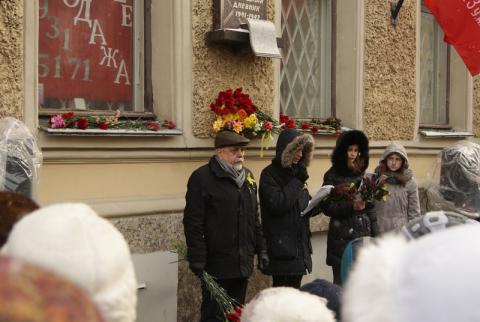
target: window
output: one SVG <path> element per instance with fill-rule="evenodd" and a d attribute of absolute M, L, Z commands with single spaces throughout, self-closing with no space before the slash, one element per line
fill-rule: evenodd
<path fill-rule="evenodd" d="M 144 106 L 144 62 L 137 57 L 143 57 L 143 1 L 125 0 L 100 1 L 84 0 L 39 0 L 38 57 L 38 102 L 40 115 L 50 114 L 65 110 L 89 113 L 121 110 L 123 115 L 141 115 L 152 111 L 152 106 Z"/>
<path fill-rule="evenodd" d="M 420 125 L 425 127 L 438 126 L 447 126 L 449 122 L 448 112 L 449 104 L 450 60 L 450 48 L 443 40 L 443 32 L 433 16 L 426 7 L 422 4 L 421 16 L 420 57 Z"/>
<path fill-rule="evenodd" d="M 283 44 L 280 78 L 280 111 L 293 117 L 308 118 L 328 117 L 332 115 L 331 96 L 331 10 L 331 0 L 282 0 L 281 25 Z"/>

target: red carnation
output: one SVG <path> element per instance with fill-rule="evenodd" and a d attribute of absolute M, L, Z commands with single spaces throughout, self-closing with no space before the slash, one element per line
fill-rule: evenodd
<path fill-rule="evenodd" d="M 66 112 L 68 113 L 63 113 L 62 116 L 64 119 L 69 119 L 74 117 L 75 115 L 75 113 L 73 112 Z"/>
<path fill-rule="evenodd" d="M 264 124 L 264 128 L 267 130 L 271 130 L 273 127 L 273 126 L 272 122 L 268 121 L 267 120 Z"/>
<path fill-rule="evenodd" d="M 289 119 L 287 123 L 286 122 L 286 127 L 289 128 L 296 128 L 295 120 L 293 119 Z"/>
<path fill-rule="evenodd" d="M 289 121 L 289 117 L 286 115 L 282 113 L 280 113 L 280 123 L 287 123 Z"/>
<path fill-rule="evenodd" d="M 318 128 L 316 125 L 314 125 L 311 127 L 311 131 L 313 135 L 314 134 L 317 133 L 319 129 Z"/>
<path fill-rule="evenodd" d="M 302 130 L 308 130 L 309 128 L 309 124 L 306 122 L 302 122 L 301 127 Z"/>
<path fill-rule="evenodd" d="M 77 127 L 80 129 L 84 130 L 88 128 L 89 126 L 88 120 L 83 117 L 80 117 L 77 122 Z"/>
<path fill-rule="evenodd" d="M 150 130 L 153 131 L 159 131 L 160 129 L 160 124 L 151 122 L 144 122 L 146 123 L 142 124 Z"/>
<path fill-rule="evenodd" d="M 109 126 L 110 125 L 106 122 L 103 122 L 99 123 L 99 128 L 103 130 L 108 130 Z"/>
<path fill-rule="evenodd" d="M 169 130 L 170 129 L 174 129 L 176 127 L 174 122 L 172 121 L 170 121 L 168 125 Z"/>

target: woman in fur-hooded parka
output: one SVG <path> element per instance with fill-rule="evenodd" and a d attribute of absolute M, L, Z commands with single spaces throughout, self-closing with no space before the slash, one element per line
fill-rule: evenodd
<path fill-rule="evenodd" d="M 267 242 L 267 248 L 270 261 L 269 267 L 264 270 L 266 274 L 275 276 L 298 275 L 300 280 L 301 276 L 312 270 L 311 254 L 312 250 L 310 239 L 309 214 L 301 216 L 300 212 L 307 207 L 310 197 L 305 182 L 308 177 L 306 169 L 311 160 L 314 142 L 313 137 L 308 134 L 303 134 L 293 129 L 286 129 L 280 134 L 276 148 L 276 155 L 271 164 L 262 171 L 259 189 L 263 231 Z M 294 165 L 295 153 L 302 148 L 303 157 Z"/>
<path fill-rule="evenodd" d="M 334 200 L 327 198 L 321 204 L 324 213 L 332 219 L 330 219 L 327 242 L 327 256 L 326 261 L 327 265 L 332 266 L 334 273 L 334 282 L 340 284 L 340 265 L 343 252 L 349 241 L 360 237 L 372 235 L 372 224 L 374 220 L 373 212 L 370 209 L 374 206 L 367 203 L 365 209 L 361 210 L 354 210 L 352 202 L 344 200 Z M 332 167 L 325 173 L 323 185 L 336 185 L 353 183 L 358 187 L 360 184 L 369 163 L 369 144 L 368 139 L 362 131 L 356 130 L 344 132 L 337 138 L 336 144 L 331 157 Z M 348 166 L 348 159 L 347 155 L 348 147 L 353 145 L 358 145 L 358 155 L 353 168 Z"/>
<path fill-rule="evenodd" d="M 386 176 L 386 184 L 389 192 L 389 196 L 386 201 L 381 200 L 374 202 L 374 212 L 378 223 L 379 233 L 383 233 L 394 230 L 398 230 L 402 227 L 409 221 L 420 215 L 420 208 L 418 192 L 418 188 L 413 176 L 412 170 L 409 169 L 408 158 L 405 148 L 400 143 L 391 143 L 385 150 L 375 171 L 377 176 Z M 397 154 L 402 158 L 403 162 L 401 168 L 396 171 L 391 171 L 387 166 L 387 158 L 393 154 Z"/>

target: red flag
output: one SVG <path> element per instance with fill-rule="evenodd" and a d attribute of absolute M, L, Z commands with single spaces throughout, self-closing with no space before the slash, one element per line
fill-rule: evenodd
<path fill-rule="evenodd" d="M 480 72 L 480 1 L 476 0 L 425 0 L 426 5 L 434 16 L 445 34 L 444 41 L 454 46 L 456 50 L 466 65 L 473 77 Z"/>

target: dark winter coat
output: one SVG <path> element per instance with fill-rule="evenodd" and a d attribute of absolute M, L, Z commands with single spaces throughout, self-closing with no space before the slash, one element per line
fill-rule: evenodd
<path fill-rule="evenodd" d="M 309 193 L 304 183 L 294 175 L 298 165 L 308 166 L 312 155 L 314 141 L 311 135 L 301 133 L 295 130 L 287 129 L 280 134 L 276 148 L 276 155 L 271 164 L 264 169 L 261 174 L 259 192 L 264 235 L 267 242 L 267 248 L 270 260 L 270 266 L 263 272 L 269 275 L 302 275 L 312 270 L 312 262 L 311 258 L 312 248 L 310 240 L 309 214 L 303 216 L 299 215 L 307 206 L 310 198 Z M 303 157 L 297 166 L 292 163 L 295 152 L 303 147 Z"/>
<path fill-rule="evenodd" d="M 342 254 L 349 241 L 360 237 L 372 235 L 372 226 L 375 220 L 371 204 L 367 204 L 365 209 L 361 211 L 354 211 L 352 202 L 327 198 L 321 204 L 324 214 L 331 217 L 329 225 L 327 244 L 327 265 L 334 266 L 340 266 Z M 343 132 L 338 138 L 331 158 L 332 166 L 324 175 L 323 185 L 331 185 L 336 186 L 340 184 L 346 184 L 353 183 L 358 187 L 368 166 L 369 159 L 368 152 L 368 140 L 364 133 L 355 129 L 351 131 Z M 359 147 L 359 159 L 361 166 L 356 173 L 347 167 L 347 150 L 349 146 L 357 143 Z"/>
<path fill-rule="evenodd" d="M 246 277 L 252 275 L 254 255 L 265 249 L 259 218 L 257 203 L 257 188 L 251 172 L 245 168 L 246 174 L 246 180 L 240 189 L 234 181 L 220 166 L 216 158 L 212 157 L 209 163 L 194 171 L 189 180 L 183 221 L 187 245 L 187 255 L 189 261 L 205 265 L 205 270 L 213 276 L 220 279 Z"/>

